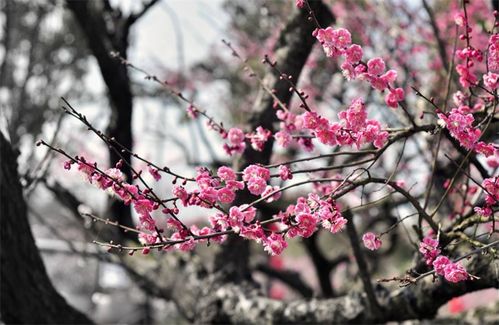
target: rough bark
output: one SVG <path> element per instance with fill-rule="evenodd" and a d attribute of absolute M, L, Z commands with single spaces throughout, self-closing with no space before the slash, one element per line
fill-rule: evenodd
<path fill-rule="evenodd" d="M 158 1 L 150 1 L 139 14 L 123 17 L 122 13 L 111 8 L 107 1 L 101 2 L 73 0 L 67 0 L 67 5 L 73 14 L 81 28 L 90 49 L 96 59 L 108 91 L 112 112 L 107 131 L 108 135 L 127 148 L 133 149 L 132 125 L 133 97 L 127 67 L 118 60 L 111 57 L 110 52 L 117 52 L 126 59 L 129 43 L 128 39 L 130 27 L 151 7 Z M 130 207 L 117 200 L 112 200 L 110 209 L 111 217 L 116 219 L 121 224 L 133 227 Z M 116 151 L 117 147 L 109 146 L 109 153 L 110 166 L 114 166 L 121 158 L 130 164 L 132 156 L 127 152 Z M 122 169 L 128 180 L 132 180 L 132 170 L 126 163 Z M 121 235 L 135 240 L 136 236 L 130 233 L 122 232 Z"/>
<path fill-rule="evenodd" d="M 0 200 L 1 212 L 0 217 L 1 235 L 0 240 L 1 290 L 0 309 L 2 320 L 7 323 L 76 324 L 84 324 L 93 323 L 90 319 L 69 305 L 66 301 L 54 288 L 48 276 L 36 245 L 28 222 L 26 205 L 23 197 L 22 190 L 17 171 L 16 155 L 2 133 L 0 132 Z"/>
<path fill-rule="evenodd" d="M 189 320 L 201 323 L 355 323 L 377 323 L 418 319 L 433 319 L 439 308 L 451 299 L 473 291 L 489 288 L 499 288 L 497 273 L 497 261 L 491 262 L 488 256 L 476 255 L 467 266 L 469 272 L 481 278 L 457 283 L 450 283 L 440 278 L 433 282 L 430 276 L 413 285 L 391 292 L 380 286 L 375 290 L 382 313 L 378 314 L 373 313 L 363 293 L 351 292 L 345 296 L 329 299 L 302 299 L 290 302 L 277 301 L 263 296 L 260 289 L 252 282 L 246 281 L 226 283 L 223 273 L 214 273 L 205 268 L 198 258 L 191 259 L 182 267 L 181 263 L 174 266 L 182 268 L 182 272 L 172 276 L 170 286 L 171 297 Z"/>

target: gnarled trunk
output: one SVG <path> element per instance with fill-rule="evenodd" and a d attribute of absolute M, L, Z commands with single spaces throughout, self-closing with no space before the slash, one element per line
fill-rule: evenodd
<path fill-rule="evenodd" d="M 0 310 L 2 320 L 7 323 L 14 323 L 73 324 L 87 324 L 92 322 L 89 318 L 69 305 L 63 297 L 55 290 L 47 273 L 32 234 L 27 217 L 27 209 L 17 171 L 16 155 L 2 133 L 0 132 L 0 231 L 0 263 L 1 267 Z"/>

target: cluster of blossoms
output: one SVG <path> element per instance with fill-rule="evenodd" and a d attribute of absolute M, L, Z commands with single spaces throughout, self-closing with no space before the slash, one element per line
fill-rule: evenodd
<path fill-rule="evenodd" d="M 482 133 L 480 129 L 473 126 L 474 118 L 472 109 L 465 105 L 464 105 L 454 108 L 448 113 L 437 112 L 439 119 L 439 123 L 447 128 L 452 137 L 459 141 L 461 146 L 469 150 L 474 150 L 478 153 L 485 155 L 487 157 L 494 155 L 496 150 L 493 144 L 482 142 L 484 141 L 478 141 Z"/>
<path fill-rule="evenodd" d="M 286 210 L 279 213 L 276 217 L 280 220 L 283 229 L 280 231 L 272 231 L 267 236 L 268 230 L 264 229 L 262 225 L 259 221 L 255 221 L 256 213 L 256 209 L 249 205 L 234 206 L 230 208 L 228 215 L 222 213 L 218 213 L 214 216 L 209 218 L 211 225 L 219 231 L 232 230 L 244 238 L 253 240 L 263 245 L 265 250 L 272 255 L 278 255 L 288 246 L 285 237 L 292 238 L 299 236 L 305 238 L 309 237 L 316 231 L 319 224 L 333 233 L 336 233 L 342 230 L 347 221 L 341 215 L 335 202 L 329 199 L 323 200 L 316 194 L 309 194 L 308 198 L 300 197 L 295 205 L 290 205 Z"/>
<path fill-rule="evenodd" d="M 465 48 L 456 50 L 456 57 L 463 62 L 456 65 L 456 70 L 460 77 L 459 80 L 460 84 L 464 87 L 470 87 L 478 85 L 478 80 L 476 68 L 477 64 L 484 61 L 484 55 L 482 51 L 474 47 L 470 42 L 472 29 L 470 26 L 463 13 L 458 13 L 455 18 L 455 23 L 460 27 L 465 27 L 465 33 L 460 35 L 460 40 L 467 40 L 467 45 Z M 499 75 L 497 74 L 499 71 L 499 35 L 495 33 L 490 36 L 488 43 L 487 66 L 487 71 L 483 76 L 483 82 L 486 88 L 491 92 L 495 91 L 498 86 Z"/>
<path fill-rule="evenodd" d="M 334 200 L 330 199 L 321 199 L 316 193 L 310 193 L 307 198 L 303 197 L 298 198 L 296 204 L 288 207 L 285 212 L 280 213 L 279 216 L 284 224 L 288 226 L 287 236 L 291 238 L 298 236 L 305 237 L 305 238 L 309 237 L 315 232 L 316 228 L 319 223 L 326 229 L 332 233 L 337 233 L 343 229 L 347 221 L 341 214 L 338 206 Z"/>
<path fill-rule="evenodd" d="M 290 112 L 279 111 L 278 116 L 284 128 L 275 134 L 276 143 L 284 147 L 289 146 L 292 140 L 291 131 L 308 131 L 323 144 L 332 146 L 339 145 L 354 145 L 358 148 L 365 143 L 371 143 L 377 148 L 381 148 L 387 140 L 389 135 L 388 132 L 382 130 L 381 124 L 375 120 L 368 119 L 365 104 L 361 99 L 354 99 L 347 110 L 343 111 L 338 114 L 339 122 L 331 122 L 326 118 L 321 116 L 316 112 L 306 112 L 300 115 L 295 115 Z M 310 142 L 298 142 L 307 150 L 311 150 L 314 145 Z M 301 137 L 301 139 L 311 139 L 306 137 Z"/>
<path fill-rule="evenodd" d="M 492 206 L 499 204 L 499 177 L 490 178 L 484 179 L 482 183 L 482 187 L 486 190 L 485 195 L 485 203 L 484 207 L 474 207 L 474 211 L 479 214 L 487 217 L 492 216 Z"/>
<path fill-rule="evenodd" d="M 470 276 L 464 267 L 459 263 L 454 263 L 447 258 L 446 256 L 440 255 L 433 261 L 433 265 L 435 272 L 439 275 L 443 276 L 447 281 L 455 283 L 466 280 L 470 278 Z"/>
<path fill-rule="evenodd" d="M 272 132 L 260 126 L 256 128 L 256 131 L 245 135 L 245 134 L 241 129 L 237 128 L 231 128 L 228 132 L 226 137 L 229 143 L 224 144 L 224 149 L 228 155 L 232 155 L 235 153 L 243 153 L 246 147 L 246 139 L 250 139 L 251 146 L 254 150 L 258 151 L 262 151 L 265 144 L 272 135 Z"/>
<path fill-rule="evenodd" d="M 362 237 L 363 242 L 364 246 L 370 250 L 374 250 L 373 251 L 378 249 L 381 247 L 382 243 L 381 239 L 373 233 L 371 232 L 366 232 Z"/>
<path fill-rule="evenodd" d="M 243 153 L 246 147 L 245 139 L 245 135 L 243 131 L 241 129 L 237 128 L 232 128 L 228 131 L 227 135 L 227 139 L 229 143 L 224 144 L 223 149 L 224 147 L 224 149 L 228 155 L 232 155 L 235 153 Z"/>
<path fill-rule="evenodd" d="M 446 127 L 454 138 L 459 141 L 460 145 L 469 150 L 473 150 L 488 157 L 499 156 L 497 148 L 492 144 L 479 141 L 482 131 L 477 127 L 472 126 L 475 120 L 473 113 L 483 109 L 485 105 L 481 99 L 472 107 L 468 106 L 466 103 L 470 98 L 459 91 L 454 95 L 454 100 L 459 107 L 453 108 L 450 113 L 437 112 L 439 119 L 439 123 Z M 472 28 L 470 26 L 463 13 L 458 13 L 455 18 L 455 23 L 459 26 L 465 28 L 465 33 L 460 35 L 460 39 L 467 41 L 467 47 L 456 50 L 456 56 L 462 63 L 456 65 L 456 70 L 459 75 L 459 81 L 462 87 L 473 87 L 479 84 L 476 69 L 477 63 L 483 62 L 484 56 L 483 52 L 470 44 Z M 494 92 L 498 87 L 499 75 L 496 73 L 499 72 L 499 35 L 494 34 L 489 38 L 487 60 L 488 72 L 483 75 L 483 81 L 484 85 L 490 93 Z M 494 164 L 497 159 L 489 158 L 490 163 Z"/>
<path fill-rule="evenodd" d="M 452 262 L 445 255 L 440 255 L 441 251 L 438 247 L 439 244 L 438 241 L 429 237 L 425 237 L 419 246 L 419 250 L 425 260 L 427 265 L 432 266 L 437 274 L 443 276 L 447 281 L 456 283 L 462 281 L 469 279 L 470 277 L 465 268 L 461 264 Z"/>
<path fill-rule="evenodd" d="M 366 63 L 362 61 L 363 53 L 362 47 L 356 44 L 352 44 L 351 35 L 347 29 L 342 28 L 334 29 L 331 26 L 324 29 L 317 29 L 312 33 L 322 45 L 325 52 L 326 56 L 334 58 L 342 56 L 345 60 L 340 66 L 345 77 L 349 80 L 357 79 L 368 81 L 372 87 L 380 91 L 389 90 L 384 100 L 388 106 L 394 108 L 398 108 L 398 103 L 404 99 L 404 90 L 401 88 L 394 88 L 393 85 L 397 77 L 397 73 L 394 69 L 386 71 L 386 64 L 382 58 L 372 58 Z"/>
<path fill-rule="evenodd" d="M 296 205 L 291 205 L 277 216 L 285 228 L 282 232 L 272 232 L 268 236 L 259 221 L 255 221 L 256 209 L 252 206 L 246 204 L 231 207 L 228 214 L 219 213 L 209 218 L 213 232 L 220 232 L 231 230 L 243 237 L 261 243 L 268 252 L 273 255 L 279 255 L 287 245 L 285 237 L 292 238 L 297 236 L 308 237 L 315 233 L 318 223 L 333 233 L 340 231 L 346 223 L 346 219 L 342 217 L 335 202 L 331 200 L 323 200 L 316 194 L 310 194 L 308 198 L 299 198 Z M 269 169 L 256 165 L 250 165 L 242 172 L 242 181 L 238 181 L 236 173 L 228 167 L 223 166 L 218 169 L 217 177 L 212 176 L 207 169 L 199 169 L 196 178 L 196 182 L 199 188 L 189 192 L 182 186 L 174 186 L 173 193 L 176 198 L 181 201 L 184 206 L 196 205 L 208 208 L 212 207 L 218 202 L 225 204 L 232 203 L 235 198 L 235 192 L 246 187 L 251 194 L 265 198 L 267 202 L 278 200 L 281 194 L 279 187 L 269 185 L 270 173 Z M 279 177 L 283 180 L 292 179 L 292 174 L 288 166 L 283 165 L 279 166 Z M 189 234 L 181 229 L 177 224 L 178 232 L 171 238 L 177 240 L 187 238 Z M 182 243 L 182 249 L 186 250 L 186 244 Z"/>
<path fill-rule="evenodd" d="M 85 177 L 88 182 L 103 190 L 105 190 L 121 199 L 127 205 L 132 205 L 139 217 L 140 224 L 138 228 L 145 231 L 140 234 L 141 239 L 150 244 L 158 242 L 158 237 L 156 223 L 151 214 L 155 210 L 159 209 L 159 204 L 147 196 L 148 190 L 141 191 L 138 185 L 133 185 L 126 182 L 125 176 L 121 171 L 122 162 L 120 161 L 115 168 L 108 169 L 102 173 L 97 170 L 97 164 L 87 161 L 82 157 L 77 159 L 77 168 Z M 155 179 L 161 178 L 157 169 L 150 168 L 150 172 Z M 64 168 L 70 170 L 74 161 L 70 160 L 64 163 Z M 169 210 L 168 213 L 174 213 Z"/>

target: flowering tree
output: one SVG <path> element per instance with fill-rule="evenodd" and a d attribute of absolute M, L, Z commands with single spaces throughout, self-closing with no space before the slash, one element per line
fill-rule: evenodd
<path fill-rule="evenodd" d="M 130 69 L 144 74 L 183 102 L 188 117 L 207 121 L 207 127 L 220 136 L 220 144 L 232 163 L 219 166 L 199 166 L 194 175 L 184 175 L 130 151 L 119 140 L 96 129 L 89 120 L 66 100 L 63 111 L 82 122 L 118 155 L 131 156 L 148 167 L 141 171 L 124 158 L 109 169 L 89 157 L 75 156 L 42 140 L 38 143 L 65 156 L 64 170 L 77 170 L 90 183 L 114 195 L 133 208 L 140 220 L 136 228 L 112 222 L 108 225 L 136 233 L 142 245 L 95 241 L 112 253 L 165 254 L 182 271 L 168 276 L 163 286 L 187 319 L 200 321 L 253 322 L 264 320 L 280 322 L 333 322 L 389 321 L 434 317 L 439 307 L 454 297 L 477 290 L 499 286 L 496 270 L 498 237 L 495 223 L 499 197 L 499 149 L 494 142 L 498 123 L 497 110 L 499 70 L 499 40 L 496 15 L 485 3 L 463 1 L 462 5 L 449 4 L 449 8 L 432 8 L 423 0 L 428 19 L 421 20 L 420 14 L 392 5 L 403 13 L 384 22 L 369 12 L 377 8 L 344 2 L 338 4 L 333 13 L 322 3 L 297 0 L 295 13 L 275 38 L 273 49 L 261 54 L 261 65 L 257 68 L 231 43 L 223 41 L 234 60 L 259 87 L 258 97 L 244 125 L 229 125 L 198 105 L 173 84 L 156 77 L 116 54 L 114 58 Z M 279 256 L 297 239 L 302 240 L 313 261 L 320 284 L 320 293 L 315 293 L 295 274 L 280 272 L 262 264 L 258 270 L 283 281 L 305 297 L 288 303 L 266 297 L 251 275 L 255 268 L 250 259 L 250 243 L 272 256 Z M 393 254 L 400 242 L 406 255 L 415 257 L 403 273 L 389 274 L 379 265 Z M 363 289 L 353 293 L 332 284 L 330 275 L 342 264 L 356 264 L 356 277 L 346 272 L 343 280 L 352 285 L 358 277 Z M 331 248 L 344 237 L 348 242 L 332 261 L 317 243 L 318 231 L 331 237 Z M 187 253 L 176 255 L 171 251 L 186 252 L 215 243 L 220 245 L 210 266 Z M 203 223 L 189 225 L 182 216 L 185 208 L 195 206 L 206 209 Z M 160 194 L 148 180 L 171 179 L 173 186 L 167 195 Z M 421 45 L 409 37 L 414 31 L 433 41 Z M 337 74 L 341 78 L 328 77 L 327 84 L 317 84 L 317 76 Z M 122 169 L 131 170 L 132 179 L 125 177 Z M 374 285 L 373 273 L 380 274 Z"/>

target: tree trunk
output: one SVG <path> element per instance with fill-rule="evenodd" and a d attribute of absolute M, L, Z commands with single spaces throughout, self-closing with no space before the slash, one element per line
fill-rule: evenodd
<path fill-rule="evenodd" d="M 127 67 L 118 60 L 111 57 L 110 53 L 116 51 L 126 58 L 128 43 L 129 26 L 125 20 L 114 20 L 114 30 L 112 34 L 108 32 L 104 15 L 104 10 L 95 3 L 84 1 L 74 1 L 68 0 L 67 5 L 72 12 L 86 38 L 88 45 L 98 64 L 104 81 L 107 87 L 111 110 L 111 116 L 107 130 L 107 134 L 128 149 L 133 150 L 132 123 L 133 99 Z M 115 199 L 111 199 L 110 206 L 110 218 L 116 220 L 121 224 L 133 228 L 133 224 L 130 207 Z M 132 156 L 127 152 L 121 152 L 117 146 L 109 146 L 109 166 L 114 167 L 121 158 L 130 165 Z M 128 181 L 132 183 L 132 169 L 125 163 L 122 169 Z M 123 232 L 120 228 L 121 236 L 129 239 L 136 240 L 136 236 L 130 232 Z"/>
<path fill-rule="evenodd" d="M 3 321 L 7 323 L 80 324 L 93 323 L 89 318 L 69 305 L 66 301 L 54 288 L 47 274 L 42 260 L 32 234 L 27 217 L 27 209 L 17 171 L 16 155 L 2 133 L 0 131 L 0 203 L 0 224 L 1 228 L 0 247 L 0 258 L 1 272 L 0 277 L 1 291 L 0 311 Z"/>

